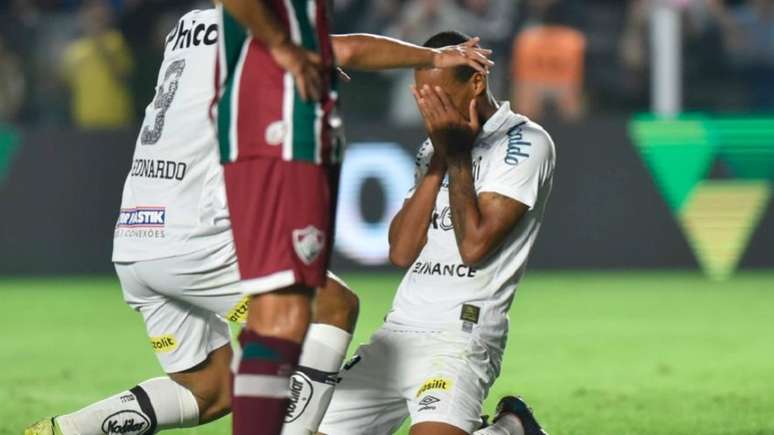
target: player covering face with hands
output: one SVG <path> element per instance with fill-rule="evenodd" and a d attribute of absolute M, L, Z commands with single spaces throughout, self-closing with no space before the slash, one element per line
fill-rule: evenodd
<path fill-rule="evenodd" d="M 218 33 L 218 13 L 213 9 L 192 11 L 184 15 L 168 35 L 158 78 L 156 98 L 149 105 L 137 142 L 131 168 L 124 187 L 121 209 L 115 232 L 113 257 L 127 303 L 142 314 L 154 351 L 167 376 L 151 379 L 83 408 L 41 421 L 25 430 L 27 435 L 51 435 L 150 434 L 161 430 L 193 426 L 213 421 L 231 411 L 231 373 L 232 351 L 226 319 L 237 320 L 247 311 L 241 284 L 216 137 L 207 113 L 212 99 Z M 314 387 L 314 394 L 295 395 L 293 412 L 286 417 L 283 409 L 279 416 L 279 425 L 287 417 L 284 434 L 313 434 L 324 412 L 353 331 L 358 299 L 338 279 L 328 278 L 321 286 L 315 301 L 315 317 L 302 348 L 299 366 L 293 376 L 297 384 Z M 428 49 L 373 35 L 334 35 L 331 40 L 336 61 L 342 67 L 368 69 L 422 65 L 449 66 L 474 64 L 483 71 L 490 65 L 486 51 L 467 45 Z M 268 426 L 259 407 L 252 416 L 251 426 L 260 430 Z M 283 403 L 287 403 L 290 381 L 285 378 Z"/>
<path fill-rule="evenodd" d="M 223 32 L 219 48 L 216 113 L 219 144 L 240 275 L 245 293 L 250 296 L 247 324 L 238 337 L 243 351 L 237 360 L 232 391 L 233 432 L 238 435 L 266 435 L 279 433 L 288 403 L 288 376 L 299 363 L 299 354 L 310 324 L 313 289 L 323 284 L 332 248 L 342 140 L 338 134 L 341 121 L 337 116 L 338 80 L 335 65 L 366 70 L 405 67 L 442 67 L 446 65 L 469 65 L 482 71 L 491 65 L 487 52 L 471 44 L 454 47 L 423 48 L 371 35 L 331 36 L 331 3 L 323 0 L 224 0 L 219 8 Z M 316 391 L 313 397 L 326 397 Z"/>
<path fill-rule="evenodd" d="M 389 230 L 390 258 L 395 265 L 407 269 L 384 324 L 346 365 L 319 432 L 331 435 L 381 435 L 393 433 L 407 416 L 411 419 L 411 435 L 506 435 L 541 435 L 545 434 L 521 398 L 505 398 L 493 426 L 481 428 L 481 406 L 499 373 L 508 331 L 508 310 L 526 268 L 527 259 L 538 234 L 552 185 L 555 158 L 554 143 L 541 127 L 523 116 L 513 113 L 508 102 L 498 102 L 488 91 L 487 75 L 464 66 L 449 69 L 417 68 L 413 91 L 429 137 L 420 147 L 416 159 L 416 181 Z M 471 38 L 454 32 L 442 32 L 425 43 L 429 48 L 467 42 Z"/>

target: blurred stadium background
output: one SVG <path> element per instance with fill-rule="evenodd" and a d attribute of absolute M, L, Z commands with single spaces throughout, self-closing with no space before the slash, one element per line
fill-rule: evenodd
<path fill-rule="evenodd" d="M 418 43 L 440 30 L 454 29 L 481 36 L 484 44 L 496 50 L 492 85 L 500 99 L 511 99 L 517 109 L 544 124 L 557 143 L 558 167 L 554 191 L 530 269 L 513 306 L 511 336 L 503 373 L 487 403 L 490 411 L 498 396 L 509 392 L 526 395 L 552 434 L 697 434 L 774 435 L 774 200 L 774 0 L 336 0 L 335 31 L 382 33 Z M 207 1 L 173 0 L 0 0 L 0 403 L 0 434 L 17 433 L 36 418 L 76 408 L 159 373 L 139 316 L 123 305 L 110 262 L 113 227 L 143 108 L 152 97 L 165 36 L 184 10 L 207 7 Z M 413 153 L 424 134 L 408 90 L 411 73 L 391 72 L 382 74 L 356 74 L 342 92 L 349 147 L 343 174 L 335 268 L 361 295 L 362 313 L 354 343 L 365 340 L 386 312 L 401 272 L 387 266 L 386 229 L 413 177 Z M 205 434 L 228 433 L 228 421 L 190 431 Z"/>

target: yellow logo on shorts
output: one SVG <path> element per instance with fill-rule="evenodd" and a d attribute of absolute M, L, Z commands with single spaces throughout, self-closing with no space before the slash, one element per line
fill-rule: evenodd
<path fill-rule="evenodd" d="M 248 305 L 250 298 L 249 296 L 246 296 L 228 312 L 226 318 L 231 322 L 245 324 L 247 319 Z"/>
<path fill-rule="evenodd" d="M 156 337 L 150 337 L 150 341 L 155 353 L 165 353 L 173 351 L 177 348 L 177 341 L 175 337 L 169 334 Z"/>
<path fill-rule="evenodd" d="M 452 386 L 452 381 L 447 378 L 431 378 L 424 383 L 419 389 L 416 394 L 417 399 L 424 393 L 433 390 L 449 391 Z"/>

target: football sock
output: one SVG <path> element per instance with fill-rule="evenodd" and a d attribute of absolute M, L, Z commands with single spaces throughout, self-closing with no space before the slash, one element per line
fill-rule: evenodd
<path fill-rule="evenodd" d="M 524 435 L 524 430 L 520 420 L 514 414 L 507 413 L 500 416 L 495 423 L 483 429 L 477 431 L 472 435 Z"/>
<path fill-rule="evenodd" d="M 160 377 L 143 382 L 133 388 L 93 404 L 73 413 L 57 417 L 56 422 L 64 435 L 108 435 L 130 433 L 139 433 L 152 434 L 160 430 L 196 426 L 199 421 L 199 411 L 198 404 L 193 394 L 187 389 L 166 377 Z"/>
<path fill-rule="evenodd" d="M 275 337 L 262 336 L 243 328 L 239 338 L 241 349 L 241 356 L 234 378 L 232 394 L 233 435 L 280 435 L 289 400 L 289 379 L 298 364 L 301 345 L 291 341 Z"/>
<path fill-rule="evenodd" d="M 285 419 L 282 435 L 307 435 L 316 433 L 331 400 L 335 386 L 338 380 L 338 373 L 353 335 L 341 329 L 330 325 L 313 323 L 310 327 L 303 345 L 298 370 L 291 376 L 290 385 L 290 391 L 291 399 Z"/>

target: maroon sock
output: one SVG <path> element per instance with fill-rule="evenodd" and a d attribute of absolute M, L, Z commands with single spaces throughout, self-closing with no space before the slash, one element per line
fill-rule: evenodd
<path fill-rule="evenodd" d="M 289 401 L 289 378 L 297 366 L 301 349 L 301 344 L 278 338 L 262 336 L 243 328 L 239 337 L 242 353 L 237 372 L 234 376 L 232 395 L 233 435 L 280 435 Z"/>

